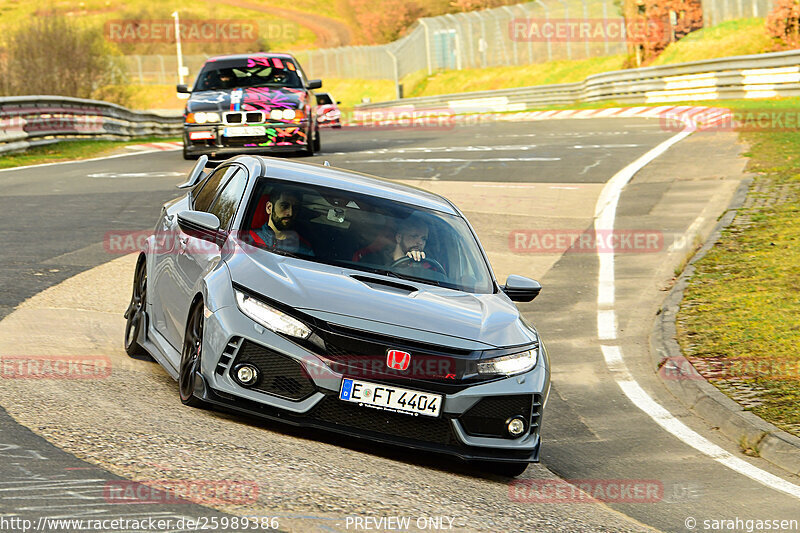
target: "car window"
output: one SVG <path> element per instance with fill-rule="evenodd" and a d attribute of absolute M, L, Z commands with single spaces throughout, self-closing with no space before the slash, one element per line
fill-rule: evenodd
<path fill-rule="evenodd" d="M 241 167 L 235 166 L 225 166 L 217 169 L 205 181 L 200 187 L 197 193 L 193 193 L 194 202 L 193 203 L 193 209 L 199 211 L 208 211 L 213 201 L 235 171 Z"/>
<path fill-rule="evenodd" d="M 195 91 L 216 90 L 226 90 L 249 87 L 281 87 L 302 89 L 304 85 L 300 71 L 291 59 L 254 56 L 235 60 L 229 60 L 208 64 L 204 67 L 195 84 Z"/>
<path fill-rule="evenodd" d="M 331 97 L 327 94 L 325 93 L 321 93 L 323 94 L 317 94 L 316 96 L 317 104 L 320 105 L 330 105 L 333 103 Z"/>
<path fill-rule="evenodd" d="M 494 286 L 488 266 L 476 240 L 465 220 L 460 216 L 418 207 L 385 198 L 301 183 L 291 183 L 261 177 L 255 187 L 240 234 L 241 240 L 282 255 L 288 255 L 317 262 L 417 281 L 472 293 L 492 293 Z M 414 251 L 424 251 L 426 261 L 413 260 Z M 274 201 L 279 202 L 268 217 L 265 208 Z"/>
<path fill-rule="evenodd" d="M 247 173 L 243 168 L 239 168 L 228 181 L 210 208 L 209 212 L 216 215 L 220 221 L 220 228 L 227 229 L 235 214 L 244 192 L 247 182 Z"/>

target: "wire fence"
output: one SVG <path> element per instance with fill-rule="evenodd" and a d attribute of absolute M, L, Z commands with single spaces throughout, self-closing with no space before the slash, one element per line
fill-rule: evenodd
<path fill-rule="evenodd" d="M 613 0 L 538 0 L 531 2 L 485 10 L 419 19 L 401 39 L 385 45 L 344 47 L 293 52 L 310 78 L 401 79 L 410 74 L 446 70 L 532 64 L 556 60 L 581 59 L 627 53 L 632 33 L 638 30 L 625 22 Z M 766 17 L 771 9 L 773 0 L 702 0 L 705 27 L 738 18 Z M 177 60 L 176 56 L 127 56 L 128 70 L 133 81 L 142 84 L 170 84 L 176 82 Z M 189 67 L 190 79 L 197 75 L 206 56 L 184 56 L 184 65 Z M 662 38 L 671 28 L 662 28 L 659 35 L 649 34 L 644 38 Z"/>

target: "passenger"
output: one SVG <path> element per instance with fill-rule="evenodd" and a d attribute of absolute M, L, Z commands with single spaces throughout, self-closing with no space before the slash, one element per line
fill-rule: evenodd
<path fill-rule="evenodd" d="M 262 244 L 271 249 L 310 256 L 315 256 L 310 244 L 294 228 L 301 205 L 302 193 L 294 189 L 275 187 L 270 194 L 270 199 L 266 204 L 267 222 L 260 228 L 253 231 L 257 244 Z"/>

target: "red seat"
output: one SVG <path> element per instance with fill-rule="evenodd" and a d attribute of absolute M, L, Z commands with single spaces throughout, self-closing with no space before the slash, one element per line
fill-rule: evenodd
<path fill-rule="evenodd" d="M 364 256 L 384 249 L 394 243 L 394 233 L 384 232 L 376 237 L 370 244 L 354 252 L 352 259 L 353 262 L 358 262 L 362 260 Z"/>
<path fill-rule="evenodd" d="M 251 224 L 251 229 L 258 229 L 268 222 L 268 216 L 266 212 L 266 206 L 269 201 L 269 194 L 264 194 L 260 198 L 253 216 Z"/>

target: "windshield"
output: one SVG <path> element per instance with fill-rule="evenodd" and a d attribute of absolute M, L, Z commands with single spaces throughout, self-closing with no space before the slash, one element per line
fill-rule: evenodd
<path fill-rule="evenodd" d="M 304 184 L 261 178 L 254 191 L 240 235 L 243 241 L 275 253 L 454 289 L 474 293 L 493 293 L 493 284 L 487 265 L 475 239 L 465 220 L 458 216 L 425 209 L 377 197 Z"/>
<path fill-rule="evenodd" d="M 329 105 L 333 104 L 333 102 L 330 96 L 326 93 L 321 93 L 316 95 L 316 100 L 318 105 Z"/>
<path fill-rule="evenodd" d="M 223 62 L 207 63 L 199 75 L 195 85 L 194 91 L 218 90 L 226 90 L 243 87 L 282 87 L 303 89 L 303 85 L 296 66 L 291 60 L 278 58 L 257 57 L 253 58 L 246 58 L 236 61 L 227 60 Z"/>

